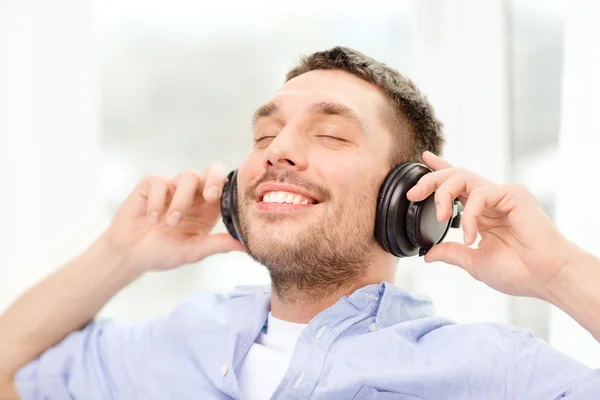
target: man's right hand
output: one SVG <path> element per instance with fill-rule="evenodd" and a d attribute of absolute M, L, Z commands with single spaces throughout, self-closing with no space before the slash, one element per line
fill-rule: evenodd
<path fill-rule="evenodd" d="M 215 164 L 203 173 L 187 172 L 170 179 L 155 177 L 143 179 L 120 206 L 109 228 L 95 243 L 78 257 L 38 283 L 24 294 L 0 316 L 0 398 L 16 398 L 17 394 L 13 379 L 18 369 L 25 365 L 59 342 L 70 333 L 80 329 L 92 320 L 99 310 L 119 291 L 145 272 L 170 269 L 200 260 L 212 254 L 236 250 L 244 250 L 243 245 L 227 233 L 211 234 L 220 216 L 220 198 L 226 179 L 222 165 Z"/>
<path fill-rule="evenodd" d="M 215 163 L 202 173 L 188 171 L 170 179 L 157 176 L 145 177 L 120 206 L 109 228 L 103 237 L 109 249 L 117 253 L 127 265 L 142 273 L 149 271 L 166 270 L 201 260 L 209 255 L 237 250 L 244 251 L 244 246 L 227 233 L 211 234 L 221 215 L 220 200 L 224 185 L 226 181 L 225 169 L 221 164 Z"/>

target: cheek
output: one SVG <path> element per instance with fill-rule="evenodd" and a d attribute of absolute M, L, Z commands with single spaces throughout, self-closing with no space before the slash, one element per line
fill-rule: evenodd
<path fill-rule="evenodd" d="M 344 156 L 342 157 L 324 157 L 318 162 L 319 168 L 328 181 L 342 188 L 363 187 L 371 187 L 376 184 L 382 174 L 384 168 L 373 161 L 373 155 L 361 154 L 351 157 Z"/>
<path fill-rule="evenodd" d="M 260 155 L 252 154 L 246 158 L 243 163 L 239 165 L 237 180 L 238 190 L 243 193 L 253 180 L 254 180 L 263 174 L 264 172 L 263 158 Z"/>
<path fill-rule="evenodd" d="M 368 209 L 375 208 L 379 187 L 378 179 L 371 174 L 357 168 L 349 168 L 332 178 L 331 176 L 329 182 L 331 182 L 330 189 L 333 191 L 336 202 L 343 206 L 347 205 L 351 207 L 363 208 L 363 212 Z"/>

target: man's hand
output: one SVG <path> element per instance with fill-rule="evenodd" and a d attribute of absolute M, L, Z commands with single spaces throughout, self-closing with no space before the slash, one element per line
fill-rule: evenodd
<path fill-rule="evenodd" d="M 560 234 L 529 191 L 520 185 L 498 185 L 464 169 L 452 167 L 448 162 L 428 152 L 424 154 L 424 161 L 435 172 L 425 175 L 407 195 L 410 201 L 421 201 L 435 191 L 438 220 L 445 221 L 451 217 L 453 199 L 459 198 L 464 206 L 462 221 L 464 236 L 464 244 L 447 242 L 436 245 L 425 256 L 425 262 L 441 261 L 461 267 L 476 279 L 505 294 L 534 297 L 547 299 L 549 288 L 562 278 L 566 266 L 580 250 Z M 474 243 L 479 232 L 481 239 L 476 248 L 467 247 Z"/>
<path fill-rule="evenodd" d="M 220 199 L 226 179 L 224 167 L 219 164 L 214 164 L 202 173 L 189 171 L 170 179 L 159 177 L 149 177 L 142 180 L 119 208 L 105 236 L 107 246 L 124 258 L 127 264 L 141 272 L 156 270 L 166 270 L 198 261 L 212 254 L 236 250 L 244 251 L 243 245 L 227 233 L 210 234 L 221 215 L 220 206 Z"/>
<path fill-rule="evenodd" d="M 226 233 L 210 234 L 220 216 L 220 196 L 226 179 L 222 166 L 214 165 L 203 173 L 188 172 L 171 179 L 155 177 L 144 179 L 119 208 L 108 230 L 84 253 L 40 282 L 22 296 L 0 316 L 0 398 L 17 398 L 17 393 L 13 381 L 14 375 L 19 369 L 62 340 L 65 336 L 89 323 L 105 303 L 122 289 L 147 271 L 169 269 L 200 260 L 212 254 L 234 250 L 244 250 L 243 245 Z"/>

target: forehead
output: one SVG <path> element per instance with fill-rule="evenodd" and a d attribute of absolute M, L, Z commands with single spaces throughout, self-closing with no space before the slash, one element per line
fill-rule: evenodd
<path fill-rule="evenodd" d="M 375 123 L 381 119 L 386 102 L 384 95 L 376 86 L 353 75 L 339 70 L 315 70 L 303 74 L 292 79 L 284 84 L 271 100 L 276 102 L 282 106 L 284 112 L 291 112 L 303 110 L 312 103 L 325 101 L 344 104 L 350 107 L 371 123 Z"/>

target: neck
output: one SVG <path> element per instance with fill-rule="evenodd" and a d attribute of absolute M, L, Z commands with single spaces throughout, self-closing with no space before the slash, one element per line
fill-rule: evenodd
<path fill-rule="evenodd" d="M 279 287 L 273 287 L 271 299 L 271 313 L 276 318 L 291 322 L 307 324 L 317 315 L 337 302 L 344 296 L 348 296 L 358 289 L 371 284 L 379 284 L 384 281 L 394 283 L 396 271 L 396 258 L 369 266 L 363 276 L 350 282 L 336 283 L 326 286 L 302 288 L 292 287 L 283 288 Z"/>

